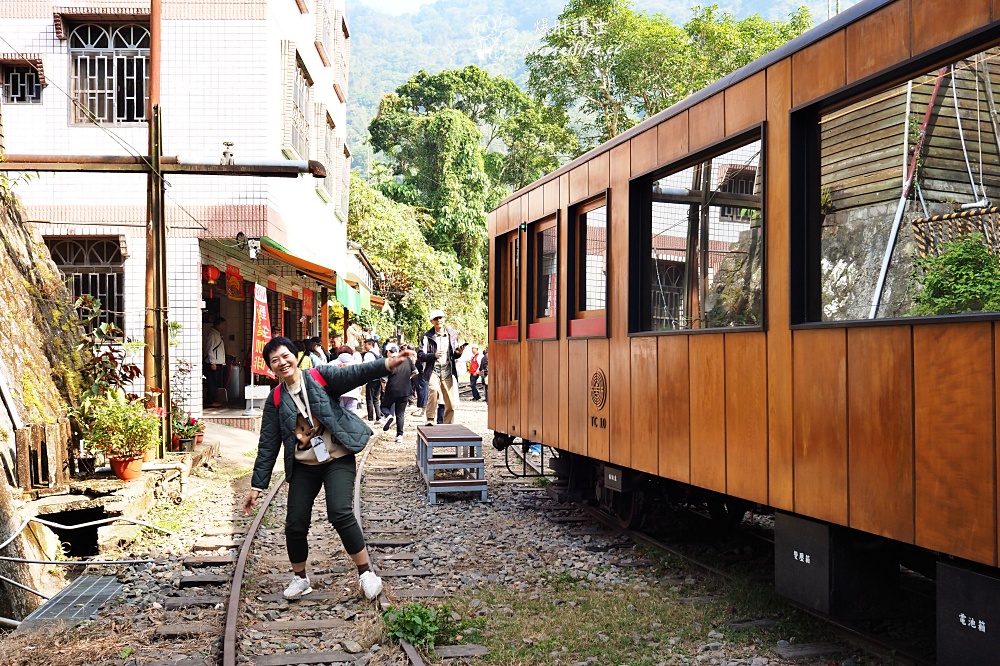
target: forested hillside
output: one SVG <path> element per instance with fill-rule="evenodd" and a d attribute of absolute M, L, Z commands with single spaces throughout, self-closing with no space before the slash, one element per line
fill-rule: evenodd
<path fill-rule="evenodd" d="M 421 68 L 433 73 L 474 63 L 493 74 L 504 74 L 523 86 L 526 82 L 525 55 L 536 47 L 546 27 L 551 26 L 564 7 L 565 0 L 482 0 L 475 4 L 464 0 L 440 0 L 423 6 L 415 13 L 394 16 L 356 0 L 347 6 L 352 36 L 348 134 L 348 141 L 355 157 L 354 164 L 365 175 L 369 162 L 369 149 L 365 142 L 368 124 L 375 113 L 382 95 L 392 91 Z M 800 5 L 809 5 L 816 23 L 826 19 L 827 3 L 822 0 L 722 0 L 719 7 L 742 17 L 758 13 L 767 19 L 784 19 Z M 688 19 L 697 0 L 637 0 L 634 5 L 637 10 L 665 14 L 679 26 Z M 841 0 L 842 10 L 857 0 Z"/>

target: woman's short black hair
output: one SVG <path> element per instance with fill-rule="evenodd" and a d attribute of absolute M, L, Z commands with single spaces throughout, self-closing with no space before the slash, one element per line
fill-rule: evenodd
<path fill-rule="evenodd" d="M 281 347 L 286 347 L 294 356 L 297 352 L 297 346 L 291 339 L 281 336 L 273 338 L 268 342 L 265 345 L 262 351 L 262 355 L 266 364 L 270 365 L 270 355 Z"/>

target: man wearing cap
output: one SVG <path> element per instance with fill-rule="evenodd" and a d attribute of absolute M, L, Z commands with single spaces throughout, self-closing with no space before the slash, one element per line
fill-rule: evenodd
<path fill-rule="evenodd" d="M 425 422 L 429 425 L 436 423 L 438 402 L 443 399 L 444 407 L 443 423 L 450 424 L 454 419 L 454 410 L 459 401 L 456 360 L 461 356 L 464 346 L 458 346 L 458 332 L 444 324 L 444 312 L 438 309 L 431 310 L 430 317 L 433 327 L 423 335 L 417 353 L 418 359 L 423 365 L 423 378 L 428 382 L 428 398 L 425 410 Z"/>

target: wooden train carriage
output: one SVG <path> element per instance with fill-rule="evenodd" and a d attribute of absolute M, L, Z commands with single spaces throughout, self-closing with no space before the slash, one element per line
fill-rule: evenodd
<path fill-rule="evenodd" d="M 990 197 L 1000 198 L 1000 145 L 992 97 L 1000 29 L 998 0 L 875 0 L 864 2 L 508 197 L 490 216 L 490 428 L 606 462 L 994 567 L 998 565 L 997 423 L 998 313 L 914 316 L 913 245 L 918 239 L 912 223 L 959 210 L 986 234 Z"/>

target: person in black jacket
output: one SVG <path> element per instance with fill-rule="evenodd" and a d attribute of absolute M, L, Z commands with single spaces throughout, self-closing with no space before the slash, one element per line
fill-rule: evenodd
<path fill-rule="evenodd" d="M 413 353 L 341 367 L 330 363 L 305 372 L 298 367 L 296 343 L 284 337 L 276 337 L 265 345 L 262 355 L 280 383 L 270 394 L 264 405 L 257 455 L 249 491 L 243 505 L 244 513 L 249 516 L 260 494 L 267 490 L 276 459 L 283 451 L 285 478 L 289 484 L 285 532 L 287 550 L 293 573 L 292 579 L 284 593 L 285 599 L 296 599 L 312 591 L 306 571 L 312 507 L 321 487 L 325 487 L 327 514 L 358 570 L 362 590 L 367 598 L 373 599 L 381 592 L 382 582 L 371 570 L 363 535 L 352 511 L 352 496 L 356 468 L 354 452 L 363 450 L 373 432 L 355 413 L 343 408 L 338 396 L 367 382 L 383 376 L 413 357 Z"/>
<path fill-rule="evenodd" d="M 387 415 L 383 430 L 388 431 L 395 420 L 396 428 L 396 442 L 402 442 L 405 414 L 411 389 L 410 377 L 416 371 L 415 364 L 408 358 L 393 369 L 387 381 L 383 401 L 383 410 Z M 386 347 L 387 358 L 394 358 L 400 351 L 397 346 L 391 344 Z"/>
<path fill-rule="evenodd" d="M 422 336 L 416 359 L 424 365 L 422 375 L 428 384 L 428 398 L 425 410 L 425 421 L 427 425 L 434 425 L 437 420 L 439 400 L 443 400 L 444 406 L 443 423 L 450 424 L 454 419 L 454 409 L 459 403 L 457 361 L 466 345 L 458 345 L 458 332 L 444 324 L 444 312 L 440 310 L 431 310 L 430 317 L 433 327 Z"/>

